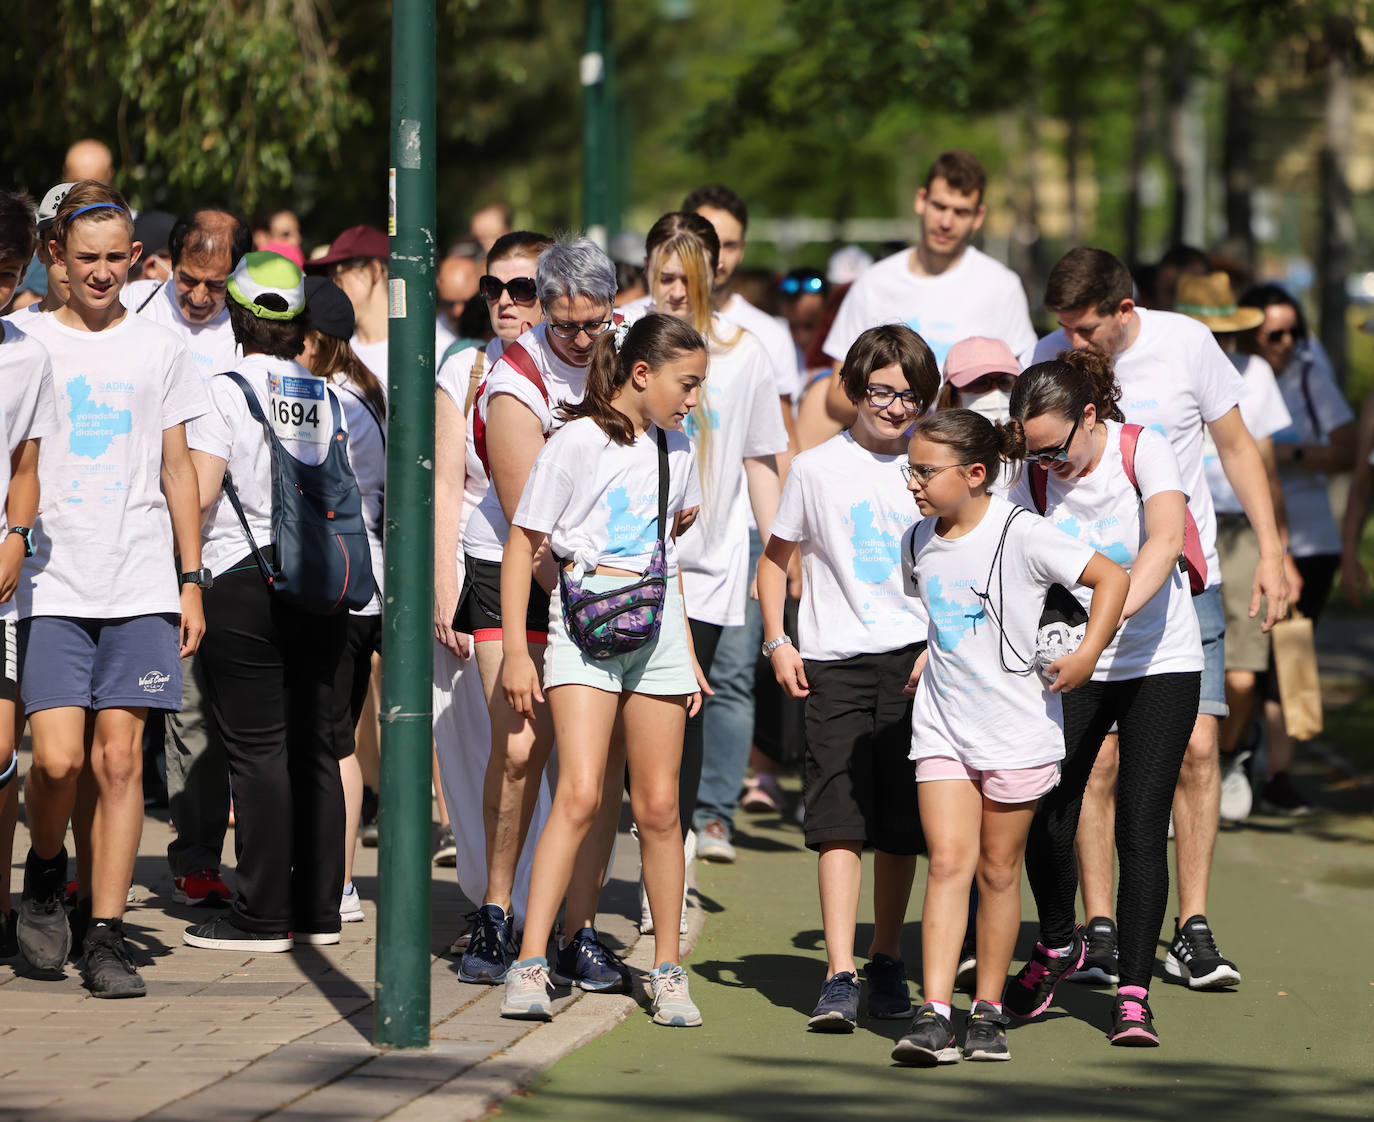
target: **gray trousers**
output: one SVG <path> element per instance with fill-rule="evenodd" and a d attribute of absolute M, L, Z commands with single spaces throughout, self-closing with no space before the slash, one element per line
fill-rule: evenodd
<path fill-rule="evenodd" d="M 202 699 L 204 677 L 199 654 L 190 659 L 190 668 L 183 666 L 181 712 L 167 712 L 164 744 L 170 816 L 177 829 L 166 851 L 173 876 L 185 876 L 204 870 L 219 871 L 230 806 L 230 790 L 225 747 Z"/>

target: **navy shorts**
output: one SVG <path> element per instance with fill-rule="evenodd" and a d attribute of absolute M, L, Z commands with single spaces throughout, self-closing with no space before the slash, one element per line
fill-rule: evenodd
<path fill-rule="evenodd" d="M 41 616 L 20 621 L 18 629 L 21 675 L 20 691 L 26 713 L 61 707 L 75 707 L 94 710 L 113 708 L 181 709 L 181 677 L 179 615 L 155 614 L 117 619 L 93 619 Z"/>

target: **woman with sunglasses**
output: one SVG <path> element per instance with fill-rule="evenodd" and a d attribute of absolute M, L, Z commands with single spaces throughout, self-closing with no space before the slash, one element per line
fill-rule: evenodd
<path fill-rule="evenodd" d="M 546 318 L 505 346 L 476 393 L 471 442 L 490 485 L 462 529 L 466 573 L 451 631 L 471 635 L 491 721 L 491 750 L 484 776 L 483 812 L 487 882 L 470 941 L 458 967 L 461 981 L 483 984 L 502 984 L 516 948 L 512 903 L 516 871 L 531 823 L 539 783 L 553 745 L 553 729 L 546 704 L 537 704 L 533 720 L 514 711 L 499 688 L 502 659 L 501 563 L 510 523 L 536 458 L 557 426 L 557 407 L 581 401 L 596 340 L 614 326 L 615 265 L 596 244 L 586 239 L 554 242 L 540 252 L 534 273 L 536 296 Z M 578 934 L 558 951 L 557 971 L 588 991 L 623 991 L 629 987 L 629 971 L 599 940 L 593 927 L 604 869 L 618 824 L 620 777 L 578 854 L 568 895 L 565 929 Z M 548 635 L 551 592 L 558 575 L 553 556 L 546 548 L 535 557 L 525 620 L 526 635 L 540 666 Z"/>
<path fill-rule="evenodd" d="M 473 639 L 453 626 L 466 570 L 461 541 L 464 526 L 488 489 L 488 480 L 472 439 L 470 421 L 477 389 L 509 344 L 544 319 L 534 280 L 539 254 L 554 242 L 544 234 L 521 231 L 502 235 L 491 247 L 479 288 L 495 337 L 484 347 L 472 346 L 447 355 L 438 369 L 436 399 L 435 515 L 435 576 L 433 728 L 441 789 L 455 835 L 457 882 L 468 899 L 483 900 L 486 889 L 486 846 L 483 828 L 482 795 L 492 730 L 479 669 L 472 665 Z M 523 915 L 533 847 L 518 871 L 513 893 L 516 914 Z M 537 833 L 548 811 L 548 797 L 542 786 L 532 825 Z M 459 936 L 452 949 L 459 954 L 466 948 L 467 938 Z"/>
<path fill-rule="evenodd" d="M 1114 722 L 1119 728 L 1120 754 L 1115 835 L 1120 864 L 1118 899 L 1119 982 L 1109 1037 L 1113 1045 L 1158 1045 L 1147 997 L 1168 893 L 1167 832 L 1172 799 L 1196 713 L 1203 663 L 1198 620 L 1178 561 L 1184 547 L 1186 499 L 1177 462 L 1167 439 L 1153 430 L 1121 424 L 1120 391 L 1108 359 L 1094 351 L 1064 351 L 1054 360 L 1033 365 L 1018 378 L 1010 399 L 1011 424 L 1022 429 L 1029 467 L 1012 491 L 1012 501 L 1043 516 L 1129 571 L 1130 588 L 1116 634 L 1098 661 L 1091 680 L 1063 697 L 1065 757 L 1059 786 L 1042 797 L 1033 819 L 1026 849 L 1026 869 L 1039 911 L 1040 938 L 1027 965 L 1007 985 L 1003 1002 L 1013 1017 L 1032 1018 L 1046 1012 L 1058 982 L 1082 967 L 1086 946 L 1083 931 L 1075 926 L 1075 900 L 1078 884 L 1074 845 L 1083 793 L 1103 739 Z M 1083 589 L 1074 592 L 1086 608 Z"/>
<path fill-rule="evenodd" d="M 1250 287 L 1237 303 L 1242 307 L 1262 309 L 1265 318 L 1256 330 L 1240 337 L 1239 348 L 1266 359 L 1276 375 L 1278 387 L 1294 423 L 1273 435 L 1273 447 L 1287 516 L 1290 552 L 1302 581 L 1295 609 L 1315 622 L 1320 618 L 1341 562 L 1341 535 L 1333 515 L 1328 490 L 1328 474 L 1348 471 L 1354 466 L 1357 437 L 1354 414 L 1341 390 L 1328 357 L 1318 340 L 1309 336 L 1302 310 L 1290 294 L 1275 283 Z M 1295 744 L 1286 732 L 1274 674 L 1270 672 L 1265 683 L 1269 778 L 1260 791 L 1265 803 L 1284 813 L 1302 813 L 1308 808 L 1289 777 Z"/>

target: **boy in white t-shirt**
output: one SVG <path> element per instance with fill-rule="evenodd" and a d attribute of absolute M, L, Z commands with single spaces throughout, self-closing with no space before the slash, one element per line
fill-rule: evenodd
<path fill-rule="evenodd" d="M 861 331 L 882 323 L 903 322 L 921 335 L 941 364 L 952 344 L 975 335 L 1004 340 L 1017 356 L 1027 356 L 1036 343 L 1022 282 L 1014 272 L 970 244 L 985 219 L 986 172 L 976 155 L 958 150 L 942 153 L 929 168 L 924 185 L 917 193 L 913 207 L 921 222 L 921 237 L 916 247 L 879 260 L 859 277 L 846 294 L 825 341 L 824 350 L 837 366 Z M 854 413 L 837 378 L 832 378 L 826 404 L 831 417 L 850 424 Z"/>
<path fill-rule="evenodd" d="M 0 420 L 5 436 L 5 456 L 0 457 L 0 492 L 7 496 L 0 522 L 0 958 L 17 956 L 16 913 L 11 909 L 10 888 L 13 840 L 18 810 L 17 743 L 22 727 L 17 721 L 18 682 L 17 633 L 13 596 L 23 575 L 22 564 L 32 549 L 32 528 L 38 512 L 39 495 L 37 469 L 40 438 L 57 431 L 57 422 L 49 357 L 44 347 L 10 322 L 0 322 Z M 26 196 L 0 191 L 0 310 L 8 305 L 32 257 L 37 234 L 31 202 Z"/>
<path fill-rule="evenodd" d="M 1221 958 L 1205 916 L 1212 857 L 1219 823 L 1220 781 L 1217 725 L 1226 712 L 1224 684 L 1224 622 L 1215 541 L 1215 516 L 1203 469 L 1203 429 L 1212 436 L 1222 465 L 1257 536 L 1261 553 L 1251 586 L 1250 610 L 1257 612 L 1267 600 L 1264 631 L 1287 614 L 1289 594 L 1284 552 L 1264 464 L 1238 409 L 1244 384 L 1206 327 L 1185 315 L 1139 308 L 1132 297 L 1133 281 L 1125 265 L 1105 250 L 1081 246 L 1065 255 L 1053 268 L 1046 284 L 1045 307 L 1055 313 L 1061 328 L 1038 342 L 1034 361 L 1053 359 L 1063 348 L 1094 349 L 1111 358 L 1122 392 L 1120 407 L 1127 421 L 1163 432 L 1173 446 L 1207 561 L 1207 589 L 1193 598 L 1201 629 L 1204 658 L 1199 713 L 1180 775 L 1174 805 L 1180 917 L 1188 917 L 1176 948 L 1180 959 L 1196 963 L 1203 978 Z M 1112 803 L 1115 745 L 1110 737 L 1085 798 L 1080 823 L 1078 856 L 1086 910 L 1091 915 L 1110 916 Z"/>
<path fill-rule="evenodd" d="M 924 849 L 916 803 L 915 769 L 910 759 L 911 689 L 927 623 L 920 605 L 903 591 L 900 542 L 915 516 L 900 471 L 909 425 L 934 402 L 940 383 L 938 367 L 923 340 L 904 325 L 886 325 L 866 330 L 850 350 L 841 373 L 858 413 L 853 427 L 794 459 L 757 573 L 767 655 L 780 685 L 790 697 L 806 699 L 805 844 L 819 853 L 820 900 L 828 960 L 827 975 L 808 1027 L 819 1032 L 852 1032 L 857 1023 L 860 985 L 854 961 L 854 941 L 864 844 L 874 846 L 874 931 L 867 968 L 870 1016 L 895 1020 L 913 1015 L 899 944 L 918 853 Z M 783 628 L 787 570 L 798 547 L 802 552 L 803 589 L 796 646 Z"/>

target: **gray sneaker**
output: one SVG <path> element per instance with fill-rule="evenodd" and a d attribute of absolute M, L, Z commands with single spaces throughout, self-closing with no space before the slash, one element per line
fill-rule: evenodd
<path fill-rule="evenodd" d="M 696 851 L 698 857 L 707 861 L 719 863 L 735 863 L 737 856 L 736 850 L 729 838 L 729 833 L 723 822 L 717 819 L 709 821 L 699 830 Z"/>
<path fill-rule="evenodd" d="M 137 971 L 128 946 L 123 936 L 122 926 L 114 928 L 97 928 L 88 933 L 81 962 L 81 972 L 83 980 L 93 997 L 110 999 L 142 997 L 147 993 L 146 983 Z"/>
<path fill-rule="evenodd" d="M 64 907 L 67 855 L 64 848 L 50 863 L 39 858 L 30 850 L 26 863 L 25 884 L 16 923 L 16 938 L 24 958 L 35 969 L 53 971 L 62 969 L 71 950 L 72 934 Z"/>
<path fill-rule="evenodd" d="M 701 1013 L 690 999 L 687 974 L 680 965 L 664 961 L 649 975 L 652 991 L 652 1011 L 654 1023 L 671 1027 L 694 1027 L 702 1025 Z"/>
<path fill-rule="evenodd" d="M 505 998 L 499 1013 L 504 1018 L 547 1021 L 552 1019 L 552 999 L 549 991 L 550 983 L 548 963 L 545 957 L 533 957 L 512 963 L 505 974 Z"/>

